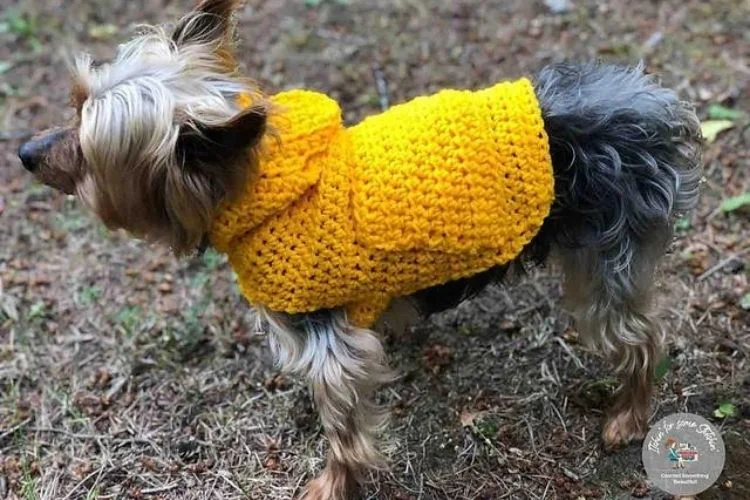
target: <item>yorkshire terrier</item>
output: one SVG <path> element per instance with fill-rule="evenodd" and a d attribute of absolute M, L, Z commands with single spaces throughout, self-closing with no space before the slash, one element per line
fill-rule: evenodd
<path fill-rule="evenodd" d="M 42 132 L 19 148 L 22 164 L 43 183 L 77 197 L 111 228 L 123 228 L 136 236 L 171 246 L 176 255 L 187 255 L 210 244 L 227 253 L 244 293 L 266 331 L 280 366 L 308 381 L 330 446 L 326 469 L 304 489 L 307 499 L 340 499 L 353 495 L 365 472 L 384 464 L 374 440 L 385 414 L 375 405 L 373 391 L 391 378 L 380 337 L 369 328 L 394 299 L 411 301 L 424 314 L 451 307 L 504 275 L 510 267 L 557 256 L 564 272 L 564 297 L 582 338 L 611 362 L 622 383 L 603 429 L 604 445 L 611 448 L 645 435 L 655 364 L 659 361 L 664 335 L 651 300 L 655 266 L 672 238 L 674 217 L 696 206 L 701 175 L 699 123 L 691 107 L 637 68 L 591 63 L 547 66 L 531 79 L 504 83 L 478 92 L 446 91 L 404 103 L 348 129 L 342 126 L 339 105 L 320 93 L 298 90 L 267 96 L 238 71 L 233 49 L 235 0 L 205 0 L 172 27 L 154 27 L 120 47 L 114 62 L 95 66 L 89 57 L 77 59 L 71 99 L 78 113 L 73 125 Z"/>

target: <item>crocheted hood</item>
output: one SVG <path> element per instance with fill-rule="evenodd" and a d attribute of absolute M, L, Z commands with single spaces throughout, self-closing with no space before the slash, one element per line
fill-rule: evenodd
<path fill-rule="evenodd" d="M 214 247 L 228 254 L 244 295 L 252 303 L 288 313 L 309 312 L 325 308 L 344 307 L 353 323 L 368 327 L 395 297 L 466 276 L 512 260 L 535 235 L 549 212 L 554 194 L 551 161 L 541 113 L 530 81 L 523 79 L 476 92 L 449 90 L 398 105 L 351 128 L 343 127 L 339 105 L 323 94 L 299 89 L 281 93 L 271 98 L 280 112 L 271 119 L 279 137 L 267 140 L 257 173 L 253 173 L 243 196 L 221 207 L 210 234 Z"/>

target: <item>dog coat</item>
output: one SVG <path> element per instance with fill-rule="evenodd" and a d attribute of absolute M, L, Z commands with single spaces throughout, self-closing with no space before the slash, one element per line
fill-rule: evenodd
<path fill-rule="evenodd" d="M 552 205 L 554 183 L 548 142 L 539 106 L 530 81 L 523 79 L 478 91 L 447 90 L 401 104 L 350 127 L 343 126 L 340 105 L 323 94 L 305 90 L 284 91 L 270 98 L 278 112 L 268 118 L 277 135 L 265 138 L 258 168 L 251 176 L 244 193 L 235 200 L 222 203 L 209 237 L 215 248 L 227 254 L 247 301 L 279 312 L 301 313 L 330 308 L 344 307 L 352 324 L 369 327 L 395 298 L 510 262 L 537 233 Z"/>

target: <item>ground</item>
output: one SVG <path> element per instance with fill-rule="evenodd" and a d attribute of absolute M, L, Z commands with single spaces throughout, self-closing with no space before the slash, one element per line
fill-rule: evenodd
<path fill-rule="evenodd" d="M 262 333 L 254 331 L 224 258 L 213 252 L 178 262 L 165 251 L 106 231 L 73 200 L 36 184 L 21 168 L 14 151 L 31 132 L 69 119 L 67 61 L 82 49 L 105 61 L 138 24 L 168 21 L 185 11 L 192 1 L 5 0 L 0 15 L 0 497 L 33 499 L 116 498 L 218 498 L 289 499 L 321 468 L 326 445 L 305 387 L 274 370 Z M 750 5 L 746 0 L 572 1 L 568 11 L 555 14 L 543 1 L 355 0 L 249 0 L 239 13 L 240 58 L 247 71 L 269 91 L 296 86 L 319 88 L 339 99 L 350 122 L 406 98 L 445 87 L 476 87 L 532 72 L 561 57 L 644 63 L 646 69 L 696 103 L 700 118 L 730 118 L 732 127 L 706 145 L 704 194 L 696 214 L 678 221 L 678 236 L 659 275 L 658 291 L 670 337 L 669 361 L 654 400 L 654 420 L 674 411 L 690 411 L 709 418 L 720 427 L 729 452 L 723 476 L 702 498 L 750 498 L 750 365 L 750 218 L 745 210 L 722 211 L 722 201 L 750 190 Z M 394 415 L 382 441 L 392 469 L 370 477 L 363 499 L 661 498 L 645 481 L 638 444 L 606 454 L 599 440 L 604 409 L 615 385 L 603 361 L 577 344 L 575 330 L 557 306 L 560 293 L 557 269 L 546 267 L 419 326 L 409 336 L 388 336 L 388 350 L 401 377 L 378 396 Z M 713 414 L 724 403 L 726 419 Z"/>

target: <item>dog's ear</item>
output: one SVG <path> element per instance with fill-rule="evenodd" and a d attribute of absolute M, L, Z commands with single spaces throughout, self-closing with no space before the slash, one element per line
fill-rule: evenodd
<path fill-rule="evenodd" d="M 178 162 L 186 168 L 196 168 L 207 169 L 220 168 L 228 163 L 232 163 L 256 147 L 260 141 L 266 129 L 267 110 L 263 105 L 256 105 L 245 109 L 224 123 L 216 125 L 208 125 L 197 123 L 183 125 L 176 145 Z"/>
<path fill-rule="evenodd" d="M 151 211 L 161 215 L 155 226 L 162 229 L 157 238 L 168 243 L 176 254 L 186 254 L 196 249 L 210 229 L 216 209 L 222 200 L 236 196 L 245 186 L 249 174 L 255 167 L 258 146 L 266 127 L 266 110 L 259 105 L 244 110 L 226 122 L 218 125 L 193 124 L 183 125 L 176 146 L 176 161 L 161 173 L 165 177 L 152 179 L 151 186 L 156 192 L 148 198 L 162 204 Z"/>
<path fill-rule="evenodd" d="M 172 34 L 172 39 L 178 46 L 193 43 L 210 43 L 230 41 L 233 35 L 233 15 L 239 4 L 239 0 L 201 0 L 197 7 L 178 22 Z"/>

